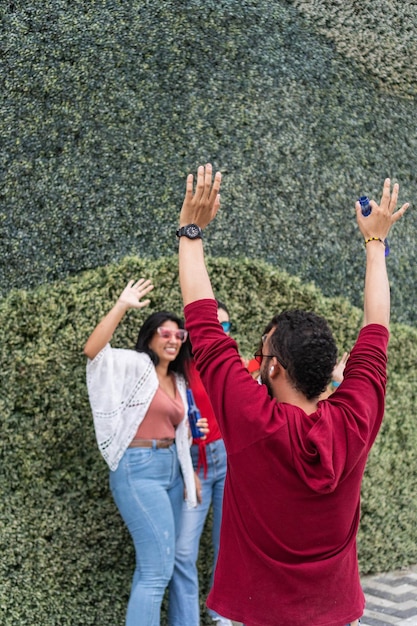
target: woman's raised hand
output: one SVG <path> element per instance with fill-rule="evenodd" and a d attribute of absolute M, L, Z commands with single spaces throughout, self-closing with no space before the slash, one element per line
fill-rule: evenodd
<path fill-rule="evenodd" d="M 118 303 L 123 305 L 127 308 L 134 308 L 138 309 L 146 306 L 150 303 L 149 299 L 142 300 L 148 293 L 154 289 L 154 286 L 149 279 L 141 278 L 136 282 L 131 279 L 119 297 Z"/>
<path fill-rule="evenodd" d="M 141 278 L 136 283 L 131 279 L 119 297 L 117 302 L 95 328 L 88 339 L 84 347 L 84 353 L 89 359 L 93 359 L 105 346 L 110 341 L 115 330 L 128 309 L 133 308 L 139 309 L 149 305 L 150 299 L 142 300 L 154 287 L 150 280 Z"/>

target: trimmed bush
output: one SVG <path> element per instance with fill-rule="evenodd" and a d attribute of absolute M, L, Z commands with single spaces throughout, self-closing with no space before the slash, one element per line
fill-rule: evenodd
<path fill-rule="evenodd" d="M 223 210 L 210 232 L 209 254 L 237 259 L 243 255 L 275 264 L 306 281 L 313 281 L 325 295 L 341 295 L 360 306 L 363 277 L 362 246 L 354 221 L 354 199 L 363 194 L 379 199 L 383 179 L 388 175 L 402 183 L 401 198 L 413 202 L 417 176 L 409 156 L 417 152 L 414 51 L 417 13 L 413 5 L 393 0 L 353 3 L 264 0 L 179 0 L 27 1 L 2 3 L 3 88 L 0 93 L 2 149 L 0 155 L 2 176 L 0 220 L 0 293 L 5 296 L 12 287 L 29 288 L 136 254 L 153 259 L 176 253 L 175 227 L 186 175 L 208 159 L 223 172 Z M 393 320 L 416 325 L 414 287 L 417 281 L 416 221 L 408 216 L 393 231 L 389 263 L 393 294 Z"/>
<path fill-rule="evenodd" d="M 97 449 L 86 389 L 83 344 L 98 321 L 110 308 L 129 279 L 147 276 L 155 282 L 151 305 L 143 311 L 129 312 L 113 338 L 113 346 L 132 347 L 142 320 L 152 311 L 167 308 L 181 314 L 182 309 L 177 277 L 177 259 L 175 255 L 150 262 L 146 259 L 126 258 L 121 262 L 28 291 L 12 291 L 0 304 L 0 368 L 2 380 L 1 411 L 0 518 L 1 579 L 0 602 L 4 623 L 10 626 L 32 625 L 53 626 L 90 625 L 113 626 L 123 622 L 134 565 L 133 546 L 109 493 L 107 467 Z M 389 355 L 390 370 L 386 417 L 368 463 L 363 488 L 362 524 L 359 539 L 359 555 L 362 572 L 367 574 L 417 562 L 415 479 L 417 475 L 415 417 L 417 406 L 415 376 L 417 333 L 410 327 L 393 324 Z M 342 298 L 326 299 L 319 290 L 266 264 L 242 258 L 238 260 L 209 258 L 209 270 L 217 297 L 228 304 L 234 324 L 234 334 L 243 356 L 250 357 L 256 348 L 264 325 L 277 310 L 295 307 L 309 308 L 329 319 L 341 353 L 352 346 L 361 324 L 361 311 Z M 203 539 L 200 565 L 202 610 L 209 583 L 211 559 L 208 530 Z"/>

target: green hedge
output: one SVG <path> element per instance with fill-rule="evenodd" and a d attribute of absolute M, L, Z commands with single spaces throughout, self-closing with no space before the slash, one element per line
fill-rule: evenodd
<path fill-rule="evenodd" d="M 353 60 L 376 79 L 381 90 L 402 95 L 415 97 L 417 93 L 417 68 L 414 61 L 417 54 L 417 40 L 415 36 L 416 8 L 412 3 L 406 3 L 400 0 L 361 0 L 360 4 L 348 2 L 344 3 L 333 0 L 292 0 L 291 2 L 306 18 L 311 27 L 326 37 L 333 43 L 340 54 Z"/>
<path fill-rule="evenodd" d="M 37 625 L 47 626 L 122 625 L 134 562 L 132 544 L 109 493 L 107 468 L 97 449 L 85 385 L 85 359 L 81 350 L 91 330 L 117 297 L 129 279 L 149 275 L 156 285 L 149 309 L 129 313 L 115 335 L 113 345 L 131 347 L 141 322 L 150 311 L 168 307 L 181 315 L 182 310 L 177 277 L 177 259 L 175 255 L 152 262 L 145 259 L 125 258 L 123 262 L 27 291 L 13 291 L 0 304 L 0 368 L 2 383 L 0 402 L 1 425 L 0 500 L 0 577 L 0 608 L 6 626 Z M 389 355 L 390 369 L 386 417 L 366 470 L 359 549 L 361 568 L 364 574 L 403 566 L 417 561 L 417 541 L 415 485 L 417 472 L 415 416 L 417 407 L 415 373 L 417 334 L 414 328 L 393 324 Z M 341 352 L 351 347 L 361 323 L 361 311 L 351 306 L 346 299 L 327 299 L 312 285 L 304 285 L 298 280 L 261 262 L 209 258 L 209 267 L 217 297 L 228 303 L 235 326 L 234 333 L 243 355 L 249 357 L 255 351 L 264 324 L 277 310 L 297 306 L 314 310 L 328 317 Z M 210 558 L 209 535 L 205 534 L 200 567 L 203 603 L 208 584 Z"/>
<path fill-rule="evenodd" d="M 413 4 L 391 0 L 355 3 L 264 0 L 73 0 L 26 0 L 1 3 L 2 55 L 1 125 L 0 294 L 6 295 L 12 287 L 29 288 L 136 254 L 154 259 L 176 253 L 174 230 L 187 174 L 208 159 L 224 172 L 223 211 L 211 229 L 209 249 L 212 256 L 249 257 L 276 264 L 305 281 L 314 281 L 326 295 L 343 295 L 359 306 L 363 279 L 362 246 L 354 221 L 354 199 L 365 193 L 378 199 L 383 179 L 388 175 L 402 183 L 401 198 L 413 203 L 417 179 L 412 157 L 417 151 L 415 57 L 417 12 Z M 414 326 L 417 320 L 413 294 L 417 278 L 416 252 L 417 222 L 408 215 L 392 235 L 390 265 L 393 295 L 393 319 Z"/>

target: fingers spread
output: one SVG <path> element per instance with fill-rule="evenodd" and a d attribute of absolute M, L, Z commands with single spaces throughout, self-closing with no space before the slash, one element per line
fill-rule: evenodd
<path fill-rule="evenodd" d="M 212 182 L 212 166 L 209 162 L 205 167 L 205 186 L 207 195 L 211 194 L 210 193 L 211 186 Z"/>
<path fill-rule="evenodd" d="M 398 197 L 399 187 L 398 183 L 395 183 L 393 187 L 393 191 L 392 191 L 390 203 L 389 208 L 392 213 L 394 211 L 397 204 Z"/>
<path fill-rule="evenodd" d="M 394 223 L 401 218 L 406 211 L 409 207 L 409 203 L 405 203 L 401 208 L 392 215 L 392 222 Z"/>
<path fill-rule="evenodd" d="M 187 177 L 186 182 L 186 196 L 188 196 L 192 197 L 193 193 L 193 183 L 194 179 L 193 174 L 189 174 Z"/>
<path fill-rule="evenodd" d="M 205 170 L 204 166 L 199 166 L 197 172 L 197 180 L 196 189 L 194 197 L 199 199 L 202 195 L 204 191 L 205 171 Z"/>
<path fill-rule="evenodd" d="M 217 201 L 220 206 L 220 198 L 219 191 L 221 183 L 221 174 L 220 172 L 216 172 L 210 194 L 209 199 L 211 203 L 216 203 Z"/>
<path fill-rule="evenodd" d="M 382 195 L 380 204 L 381 208 L 385 209 L 388 208 L 390 202 L 391 194 L 391 182 L 389 178 L 386 178 L 384 182 Z M 371 206 L 372 204 L 373 200 L 372 202 L 371 200 Z"/>

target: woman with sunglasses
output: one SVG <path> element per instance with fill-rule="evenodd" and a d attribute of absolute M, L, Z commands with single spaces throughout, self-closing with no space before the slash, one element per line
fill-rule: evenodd
<path fill-rule="evenodd" d="M 182 320 L 173 314 L 165 311 L 153 313 L 145 321 L 140 329 L 135 349 L 116 349 L 109 346 L 112 336 L 128 309 L 141 309 L 150 303 L 144 297 L 154 288 L 149 280 L 140 279 L 136 282 L 130 281 L 111 310 L 92 332 L 84 348 L 87 358 L 87 384 L 98 446 L 110 469 L 110 486 L 114 500 L 134 542 L 136 557 L 136 564 L 126 616 L 126 626 L 158 626 L 160 622 L 160 609 L 165 589 L 171 577 L 174 565 L 175 547 L 185 490 L 187 505 L 195 508 L 197 501 L 194 474 L 190 453 L 186 392 L 186 369 L 190 354 L 186 331 Z"/>

